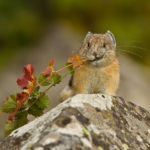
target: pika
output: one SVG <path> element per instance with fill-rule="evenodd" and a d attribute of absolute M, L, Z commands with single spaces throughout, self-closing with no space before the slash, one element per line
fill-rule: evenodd
<path fill-rule="evenodd" d="M 77 54 L 82 58 L 87 60 L 87 63 L 85 64 L 80 65 L 79 67 L 75 69 L 75 72 L 71 78 L 68 85 L 64 88 L 60 95 L 61 101 L 63 101 L 68 98 L 73 96 L 73 95 L 81 93 L 81 94 L 85 94 L 102 93 L 110 95 L 115 95 L 117 90 L 119 86 L 120 78 L 119 63 L 116 56 L 116 41 L 114 35 L 109 31 L 108 31 L 104 34 L 95 34 L 88 32 L 86 36 L 83 41 L 83 43 Z"/>

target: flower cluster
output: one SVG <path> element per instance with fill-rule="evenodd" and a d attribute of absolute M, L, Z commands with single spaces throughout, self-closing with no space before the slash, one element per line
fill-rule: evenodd
<path fill-rule="evenodd" d="M 45 76 L 49 75 L 49 77 L 51 73 L 54 72 L 54 66 L 53 68 L 55 60 L 56 59 L 52 59 L 48 64 L 48 66 L 42 73 L 43 76 Z M 49 79 L 50 81 L 50 78 Z"/>
<path fill-rule="evenodd" d="M 78 55 L 75 55 L 73 52 L 67 62 L 73 65 L 73 68 L 75 68 L 81 65 L 85 60 L 81 59 L 82 58 Z"/>
<path fill-rule="evenodd" d="M 8 134 L 15 129 L 27 123 L 28 121 L 28 117 L 27 119 L 28 114 L 32 115 L 36 117 L 42 115 L 44 110 L 45 109 L 49 107 L 50 102 L 48 97 L 46 93 L 49 89 L 59 83 L 64 78 L 68 75 L 74 73 L 75 69 L 81 65 L 86 61 L 82 59 L 81 58 L 81 57 L 72 53 L 65 66 L 57 70 L 54 69 L 54 65 L 55 59 L 50 60 L 45 70 L 40 74 L 38 78 L 37 77 L 33 75 L 34 71 L 34 67 L 30 64 L 26 65 L 23 69 L 24 74 L 22 77 L 18 78 L 17 83 L 19 87 L 23 90 L 19 93 L 12 95 L 8 96 L 7 98 L 2 105 L 1 109 L 2 111 L 10 114 L 7 121 L 6 120 L 5 129 L 5 133 Z M 58 74 L 61 71 L 65 69 L 70 69 L 68 70 L 70 71 L 63 75 Z M 40 87 L 43 86 L 48 87 L 42 91 L 41 91 Z"/>
<path fill-rule="evenodd" d="M 31 64 L 26 65 L 23 69 L 24 75 L 25 76 L 23 76 L 19 78 L 18 77 L 17 83 L 22 90 L 23 88 L 23 91 L 22 92 L 17 94 L 17 105 L 15 110 L 9 115 L 8 120 L 11 120 L 12 121 L 15 115 L 18 111 L 20 109 L 21 105 L 25 103 L 31 94 L 33 90 L 36 86 L 37 77 L 35 77 L 33 76 L 34 68 Z"/>

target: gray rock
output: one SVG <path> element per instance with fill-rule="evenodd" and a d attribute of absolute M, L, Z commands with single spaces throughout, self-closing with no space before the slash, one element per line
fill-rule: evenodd
<path fill-rule="evenodd" d="M 25 150 L 29 149 L 36 150 L 146 150 L 150 149 L 150 113 L 143 108 L 132 103 L 128 102 L 121 98 L 106 95 L 96 94 L 80 94 L 71 98 L 60 104 L 47 113 L 24 126 L 14 131 L 0 143 L 0 150 Z"/>

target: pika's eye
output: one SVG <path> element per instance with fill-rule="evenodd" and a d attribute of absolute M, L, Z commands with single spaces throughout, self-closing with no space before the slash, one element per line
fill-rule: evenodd
<path fill-rule="evenodd" d="M 88 41 L 88 48 L 90 48 L 90 43 Z"/>
<path fill-rule="evenodd" d="M 106 46 L 106 43 L 103 43 L 103 48 L 107 47 Z"/>

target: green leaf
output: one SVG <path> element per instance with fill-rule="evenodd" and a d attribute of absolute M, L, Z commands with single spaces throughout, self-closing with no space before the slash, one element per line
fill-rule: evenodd
<path fill-rule="evenodd" d="M 15 110 L 17 102 L 16 104 L 16 95 L 12 95 L 8 97 L 7 98 L 3 103 L 1 107 L 1 109 L 2 111 L 7 113 L 11 113 Z"/>
<path fill-rule="evenodd" d="M 51 84 L 55 85 L 61 82 L 61 76 L 57 73 L 55 73 L 51 78 L 50 83 L 51 81 Z"/>
<path fill-rule="evenodd" d="M 15 120 L 17 121 L 17 127 L 18 127 L 22 126 L 28 122 L 28 121 L 27 117 L 28 113 L 27 111 L 22 111 L 24 112 L 20 111 L 18 112 L 17 112 L 15 116 Z"/>
<path fill-rule="evenodd" d="M 46 78 L 49 76 L 43 76 L 41 73 L 38 79 L 38 83 L 42 85 L 43 86 L 47 86 L 51 84 L 51 82 L 46 80 Z"/>
<path fill-rule="evenodd" d="M 40 87 L 39 86 L 35 88 L 30 96 L 33 97 L 39 97 L 40 96 L 40 92 L 39 91 Z"/>
<path fill-rule="evenodd" d="M 73 75 L 75 70 L 74 71 L 73 65 L 70 66 L 66 68 L 71 72 L 72 76 Z M 66 66 L 70 65 L 71 64 L 67 62 L 65 65 Z"/>
<path fill-rule="evenodd" d="M 28 105 L 27 103 L 28 106 L 33 105 L 29 108 L 28 113 L 31 114 L 36 117 L 39 116 L 40 116 L 44 113 L 43 112 L 44 109 L 49 107 L 50 103 L 49 99 L 47 95 L 44 94 L 46 93 L 40 93 L 40 95 L 38 99 L 33 97 L 34 98 L 30 98 L 28 101 Z"/>
<path fill-rule="evenodd" d="M 38 108 L 38 105 L 34 104 L 35 105 L 32 105 L 28 111 L 28 113 L 36 117 L 39 116 L 41 116 L 43 113 L 43 108 L 42 110 L 39 106 Z"/>
<path fill-rule="evenodd" d="M 44 94 L 45 95 L 43 95 L 37 100 L 36 105 L 38 105 L 39 108 L 44 109 L 49 107 L 50 103 L 48 96 Z"/>
<path fill-rule="evenodd" d="M 23 112 L 17 112 L 17 115 L 16 113 L 15 117 L 13 121 L 7 120 L 5 126 L 5 134 L 8 135 L 9 134 L 14 130 L 26 124 L 28 121 L 27 117 L 28 113 L 29 112 L 25 111 Z"/>
<path fill-rule="evenodd" d="M 17 128 L 17 124 L 16 121 L 13 121 L 13 122 L 9 120 L 7 120 L 4 127 L 5 131 L 5 135 L 9 135 L 11 132 Z"/>
<path fill-rule="evenodd" d="M 30 107 L 29 106 L 33 104 L 31 103 L 35 103 L 33 102 L 37 100 L 38 99 L 34 97 L 30 97 L 27 102 L 26 107 Z"/>

